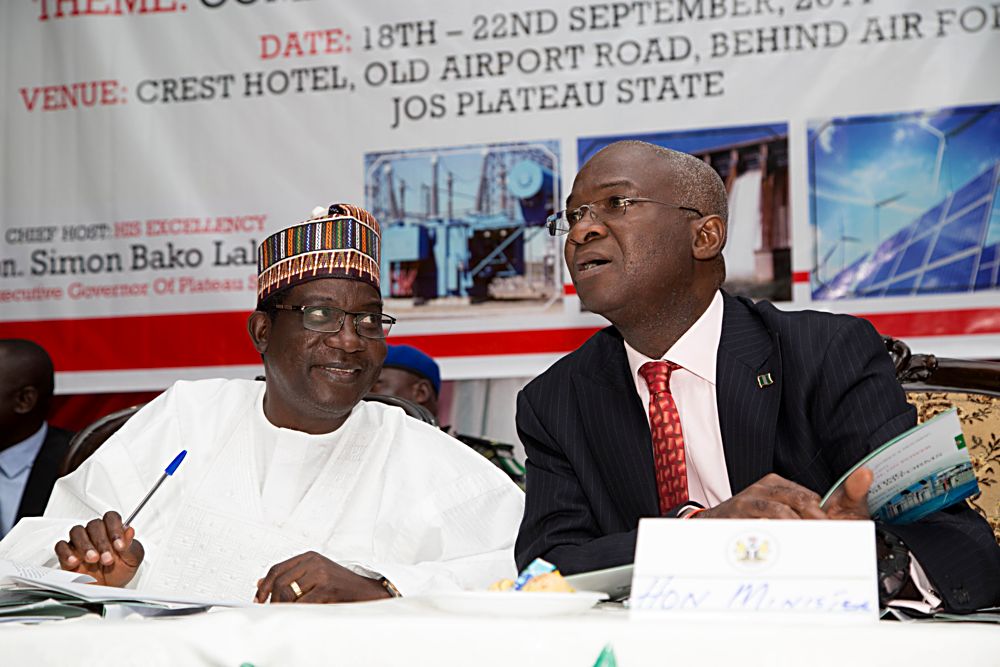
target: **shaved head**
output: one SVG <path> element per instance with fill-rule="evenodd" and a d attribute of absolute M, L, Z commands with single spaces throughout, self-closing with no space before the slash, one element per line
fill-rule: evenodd
<path fill-rule="evenodd" d="M 589 159 L 577 174 L 566 207 L 590 206 L 589 213 L 570 226 L 564 248 L 565 260 L 578 295 L 584 307 L 607 318 L 636 350 L 656 359 L 698 319 L 713 299 L 725 277 L 725 262 L 722 254 L 727 234 L 728 200 L 724 184 L 713 167 L 693 156 L 639 141 L 620 141 L 609 145 Z M 615 210 L 595 215 L 593 206 L 618 196 L 626 203 Z"/>
<path fill-rule="evenodd" d="M 44 395 L 48 398 L 52 395 L 54 387 L 54 369 L 52 361 L 47 352 L 39 345 L 31 341 L 23 339 L 0 339 L 0 371 L 21 386 L 28 385 L 34 386 Z"/>
<path fill-rule="evenodd" d="M 648 153 L 650 160 L 655 162 L 657 168 L 656 173 L 663 174 L 663 182 L 659 184 L 665 192 L 670 192 L 671 203 L 696 209 L 704 216 L 717 215 L 728 227 L 728 194 L 724 183 L 719 175 L 710 164 L 692 155 L 639 140 L 623 140 L 604 147 L 587 161 L 596 161 L 602 154 L 625 150 Z M 726 270 L 724 256 L 720 253 L 713 262 L 715 287 L 721 287 L 725 280 Z M 727 238 L 723 238 L 723 248 Z"/>
<path fill-rule="evenodd" d="M 660 162 L 671 175 L 670 189 L 674 192 L 676 200 L 674 203 L 698 209 L 704 215 L 718 215 L 724 222 L 728 222 L 728 196 L 723 181 L 715 170 L 707 163 L 691 155 L 638 140 L 627 140 L 610 144 L 597 153 L 594 157 L 610 149 L 619 149 L 626 146 L 649 152 L 650 157 Z"/>

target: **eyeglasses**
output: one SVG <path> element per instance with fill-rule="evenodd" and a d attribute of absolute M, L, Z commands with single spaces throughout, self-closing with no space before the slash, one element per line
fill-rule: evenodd
<path fill-rule="evenodd" d="M 700 217 L 704 217 L 700 211 L 692 207 L 659 201 L 643 197 L 629 197 L 614 195 L 604 199 L 580 206 L 576 208 L 558 211 L 546 219 L 546 226 L 551 236 L 555 236 L 569 232 L 572 227 L 583 219 L 584 213 L 588 212 L 593 220 L 605 220 L 625 216 L 630 205 L 641 203 L 652 203 L 692 212 Z"/>
<path fill-rule="evenodd" d="M 308 330 L 326 333 L 336 333 L 341 330 L 348 315 L 352 316 L 355 331 L 359 336 L 374 339 L 382 339 L 388 336 L 391 326 L 396 322 L 396 318 L 388 315 L 376 313 L 360 313 L 348 312 L 332 306 L 294 306 L 286 304 L 274 304 L 275 308 L 280 310 L 301 311 L 303 327 Z"/>

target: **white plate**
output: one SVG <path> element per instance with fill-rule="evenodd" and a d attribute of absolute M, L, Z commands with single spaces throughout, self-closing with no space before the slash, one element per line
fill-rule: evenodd
<path fill-rule="evenodd" d="M 452 613 L 526 617 L 543 616 L 580 613 L 589 609 L 598 602 L 607 598 L 604 592 L 580 591 L 574 593 L 552 592 L 504 592 L 471 591 L 467 592 L 442 593 L 423 596 L 419 598 L 427 604 L 439 610 Z"/>

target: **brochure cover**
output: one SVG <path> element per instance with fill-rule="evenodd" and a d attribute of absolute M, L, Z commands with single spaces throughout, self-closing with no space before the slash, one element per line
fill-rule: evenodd
<path fill-rule="evenodd" d="M 953 408 L 913 428 L 882 445 L 860 461 L 839 479 L 822 500 L 823 505 L 849 475 L 864 465 L 873 471 L 874 480 L 868 494 L 868 506 L 873 520 L 891 524 L 904 524 L 914 522 L 931 513 L 958 502 L 978 492 L 978 486 L 957 414 L 957 410 Z"/>

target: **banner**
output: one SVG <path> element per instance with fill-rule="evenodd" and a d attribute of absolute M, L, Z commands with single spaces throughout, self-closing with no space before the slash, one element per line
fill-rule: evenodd
<path fill-rule="evenodd" d="M 1000 76 L 1000 4 L 971 0 L 643 0 L 635 2 L 414 2 L 306 0 L 21 0 L 0 4 L 4 140 L 0 256 L 0 337 L 31 337 L 51 352 L 61 393 L 158 389 L 178 378 L 256 375 L 261 367 L 245 331 L 255 301 L 256 245 L 269 233 L 308 218 L 313 208 L 340 201 L 364 204 L 382 223 L 384 311 L 399 318 L 390 340 L 418 345 L 439 359 L 446 379 L 531 376 L 539 372 L 606 323 L 582 309 L 562 262 L 562 238 L 547 235 L 544 218 L 563 206 L 578 167 L 603 146 L 623 138 L 637 138 L 696 154 L 720 172 L 730 194 L 727 290 L 795 308 L 815 308 L 861 315 L 918 351 L 962 357 L 1000 357 Z"/>

